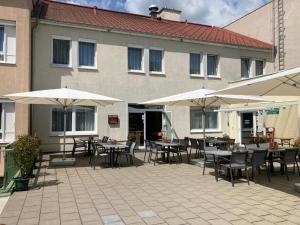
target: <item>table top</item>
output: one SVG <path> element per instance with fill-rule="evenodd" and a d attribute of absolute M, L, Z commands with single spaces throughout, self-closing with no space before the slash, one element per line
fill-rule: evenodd
<path fill-rule="evenodd" d="M 216 156 L 229 156 L 233 153 L 230 151 L 216 150 L 210 150 L 212 151 L 207 151 L 204 153 L 208 154 L 212 154 Z"/>
<path fill-rule="evenodd" d="M 225 144 L 229 142 L 225 140 L 210 139 L 208 139 L 204 141 L 208 143 L 219 144 Z"/>
<path fill-rule="evenodd" d="M 157 141 L 159 142 L 154 142 L 158 145 L 160 145 L 165 147 L 169 147 L 170 145 L 170 147 L 175 146 L 179 146 L 182 144 L 174 142 L 170 142 L 164 143 L 166 142 Z"/>
<path fill-rule="evenodd" d="M 100 143 L 102 144 L 99 144 L 105 148 L 124 148 L 129 147 L 127 145 L 123 144 L 118 144 L 120 143 L 115 144 L 111 143 Z"/>
<path fill-rule="evenodd" d="M 280 137 L 275 137 L 274 139 L 287 140 L 292 140 L 294 138 L 290 138 Z"/>

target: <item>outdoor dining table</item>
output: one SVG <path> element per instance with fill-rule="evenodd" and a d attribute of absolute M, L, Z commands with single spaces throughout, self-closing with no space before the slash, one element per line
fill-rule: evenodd
<path fill-rule="evenodd" d="M 181 144 L 176 142 L 166 142 L 158 141 L 156 142 L 155 143 L 155 144 L 160 145 L 162 148 L 167 150 L 167 160 L 170 164 L 170 152 L 172 147 L 175 148 L 179 148 L 177 147 L 181 146 Z M 165 161 L 165 157 L 166 156 L 162 155 L 162 160 Z"/>
<path fill-rule="evenodd" d="M 111 143 L 107 142 L 109 143 L 100 143 L 100 144 L 104 149 L 105 147 L 105 150 L 109 151 L 110 160 L 110 164 L 112 168 L 116 165 L 115 156 L 116 149 L 117 150 L 123 150 L 128 147 L 126 144 L 115 143 Z"/>
<path fill-rule="evenodd" d="M 229 142 L 225 140 L 212 139 L 208 139 L 204 141 L 207 142 L 205 143 L 211 144 L 218 147 L 228 144 Z"/>

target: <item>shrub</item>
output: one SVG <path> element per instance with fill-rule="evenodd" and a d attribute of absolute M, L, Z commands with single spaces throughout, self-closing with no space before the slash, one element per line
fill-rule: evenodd
<path fill-rule="evenodd" d="M 33 137 L 29 135 L 20 135 L 17 140 L 10 145 L 9 147 L 13 149 L 13 155 L 15 163 L 17 167 L 20 171 L 21 175 L 23 178 L 27 177 L 33 165 L 35 158 L 38 156 L 39 152 L 40 141 L 37 137 Z"/>

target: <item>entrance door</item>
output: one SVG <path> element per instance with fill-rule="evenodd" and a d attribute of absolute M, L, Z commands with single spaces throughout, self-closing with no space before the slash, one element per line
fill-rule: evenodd
<path fill-rule="evenodd" d="M 150 141 L 156 141 L 162 138 L 162 112 L 158 111 L 146 111 L 146 139 Z"/>
<path fill-rule="evenodd" d="M 138 147 L 140 146 L 144 146 L 144 122 L 145 114 L 143 113 L 134 113 L 130 112 L 129 115 L 129 139 L 133 139 L 135 140 Z"/>
<path fill-rule="evenodd" d="M 254 117 L 252 112 L 249 112 L 245 113 L 241 113 L 241 140 L 242 144 L 248 144 L 250 140 L 253 135 L 254 129 L 254 122 L 253 117 Z"/>

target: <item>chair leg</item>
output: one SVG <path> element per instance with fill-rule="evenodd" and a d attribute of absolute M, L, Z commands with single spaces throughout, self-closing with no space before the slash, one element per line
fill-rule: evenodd
<path fill-rule="evenodd" d="M 269 168 L 267 165 L 268 164 L 265 164 L 266 173 L 267 173 L 268 182 L 270 182 L 270 174 L 269 171 L 270 173 Z"/>
<path fill-rule="evenodd" d="M 72 153 L 72 157 L 74 157 L 75 151 L 75 145 L 73 145 Z"/>
<path fill-rule="evenodd" d="M 147 147 L 145 150 L 144 157 L 144 163 L 145 161 L 147 151 Z"/>
<path fill-rule="evenodd" d="M 218 183 L 219 172 L 219 169 L 218 164 L 215 163 L 215 178 Z"/>
<path fill-rule="evenodd" d="M 248 183 L 249 186 L 250 184 L 249 179 L 248 168 L 246 166 L 245 170 Z"/>
<path fill-rule="evenodd" d="M 230 168 L 230 176 L 232 184 L 232 187 L 234 187 L 233 173 L 232 168 Z"/>
<path fill-rule="evenodd" d="M 254 166 L 252 166 L 251 171 L 252 180 L 254 180 Z"/>
<path fill-rule="evenodd" d="M 300 172 L 298 162 L 296 160 L 296 164 L 299 176 L 300 176 Z"/>
<path fill-rule="evenodd" d="M 148 156 L 148 163 L 150 163 L 152 158 L 152 150 L 150 150 Z"/>
<path fill-rule="evenodd" d="M 289 177 L 288 173 L 287 164 L 283 165 L 285 166 L 285 171 L 287 179 L 289 182 Z"/>
<path fill-rule="evenodd" d="M 206 166 L 206 162 L 204 160 L 203 173 L 203 177 L 204 175 Z"/>
<path fill-rule="evenodd" d="M 158 152 L 156 152 L 154 162 L 154 167 L 155 165 L 155 164 L 157 160 L 158 156 Z"/>

